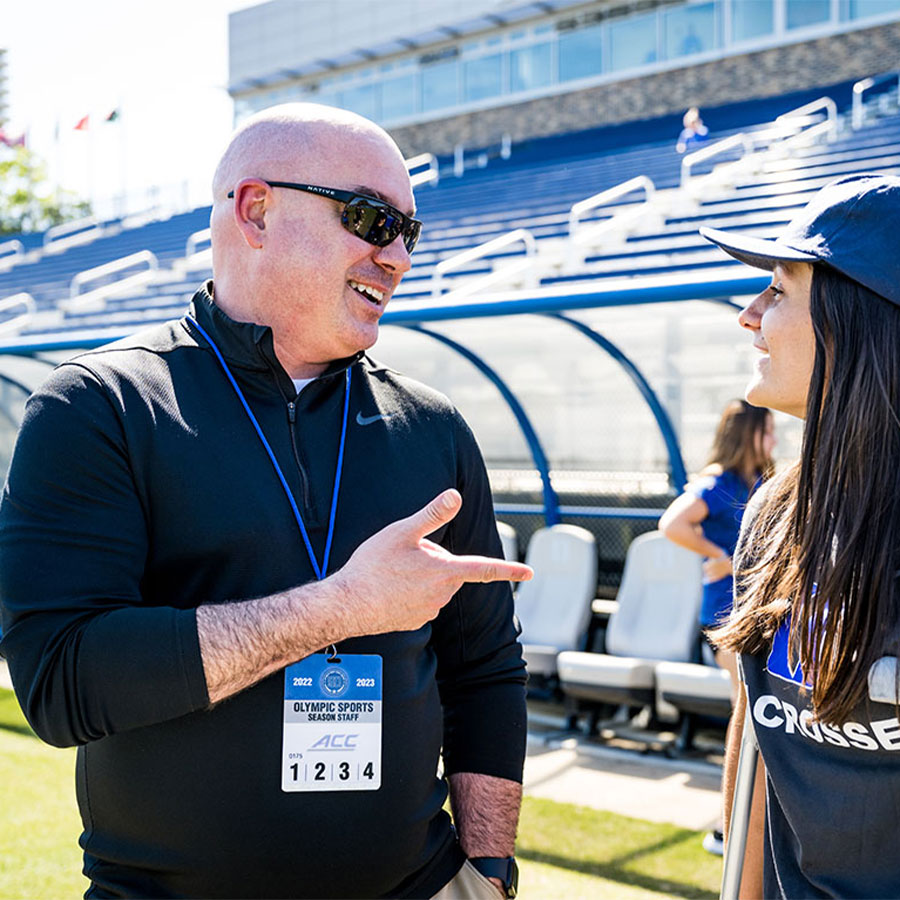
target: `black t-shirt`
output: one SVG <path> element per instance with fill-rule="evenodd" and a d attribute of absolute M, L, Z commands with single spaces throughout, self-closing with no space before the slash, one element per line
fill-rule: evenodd
<path fill-rule="evenodd" d="M 813 721 L 807 697 L 801 696 L 802 671 L 791 671 L 787 661 L 787 626 L 785 622 L 768 654 L 742 655 L 741 659 L 755 731 L 767 774 L 767 806 L 764 863 L 764 897 L 789 898 L 855 897 L 862 898 L 894 898 L 900 896 L 900 856 L 897 831 L 900 824 L 900 727 L 893 704 L 867 702 L 840 728 Z"/>

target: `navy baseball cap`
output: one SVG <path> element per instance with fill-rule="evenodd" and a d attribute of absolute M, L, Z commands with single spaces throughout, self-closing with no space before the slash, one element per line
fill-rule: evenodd
<path fill-rule="evenodd" d="M 701 235 L 741 262 L 757 268 L 772 270 L 778 262 L 822 262 L 900 307 L 900 177 L 875 174 L 857 174 L 838 179 L 824 186 L 795 217 L 776 240 L 766 240 L 705 227 L 700 228 Z"/>

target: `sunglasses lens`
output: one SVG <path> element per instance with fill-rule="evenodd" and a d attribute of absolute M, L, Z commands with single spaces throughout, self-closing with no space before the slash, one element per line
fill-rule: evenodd
<path fill-rule="evenodd" d="M 376 205 L 363 197 L 353 198 L 346 206 L 342 218 L 343 224 L 349 231 L 372 245 L 383 247 L 391 243 L 403 230 L 404 234 L 404 244 L 410 253 L 414 247 L 420 234 L 420 223 L 408 220 L 391 207 L 384 205 Z M 404 231 L 404 221 L 407 225 Z"/>
<path fill-rule="evenodd" d="M 421 223 L 417 221 L 410 221 L 404 234 L 404 243 L 408 253 L 412 253 L 419 239 L 421 231 Z"/>
<path fill-rule="evenodd" d="M 384 217 L 384 212 L 363 199 L 355 198 L 346 205 L 343 215 L 343 222 L 347 230 L 366 241 L 377 245 L 378 241 L 374 239 L 378 230 L 378 219 Z"/>

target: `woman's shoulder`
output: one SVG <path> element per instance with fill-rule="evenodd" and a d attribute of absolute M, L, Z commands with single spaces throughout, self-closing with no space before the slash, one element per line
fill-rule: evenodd
<path fill-rule="evenodd" d="M 789 475 L 791 470 L 789 468 L 777 473 L 759 485 L 753 492 L 747 504 L 744 516 L 745 520 L 749 518 L 754 519 L 768 499 L 779 492 L 785 480 Z"/>
<path fill-rule="evenodd" d="M 729 494 L 742 493 L 744 486 L 743 480 L 737 471 L 722 468 L 721 464 L 714 463 L 707 466 L 699 472 L 690 483 L 699 490 Z"/>
<path fill-rule="evenodd" d="M 790 475 L 790 468 L 774 475 L 760 486 L 756 491 L 752 493 L 747 503 L 742 516 L 736 556 L 743 556 L 746 551 L 746 540 L 761 511 L 769 499 L 777 495 L 781 488 L 785 479 Z"/>

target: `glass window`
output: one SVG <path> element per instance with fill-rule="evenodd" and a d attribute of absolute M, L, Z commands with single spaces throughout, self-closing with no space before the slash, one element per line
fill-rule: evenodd
<path fill-rule="evenodd" d="M 866 18 L 900 10 L 900 0 L 843 0 L 841 13 L 843 19 L 848 19 Z"/>
<path fill-rule="evenodd" d="M 654 14 L 633 17 L 610 24 L 610 37 L 611 69 L 615 70 L 631 68 L 655 62 L 657 58 L 657 18 Z"/>
<path fill-rule="evenodd" d="M 463 67 L 464 85 L 464 98 L 466 102 L 479 100 L 500 95 L 502 91 L 502 57 L 500 53 L 465 62 Z"/>
<path fill-rule="evenodd" d="M 749 3 L 744 0 L 732 0 L 732 40 L 738 42 L 751 39 L 772 33 L 774 29 L 773 0 L 753 0 Z"/>
<path fill-rule="evenodd" d="M 716 45 L 715 34 L 715 3 L 705 3 L 703 4 L 688 4 L 664 13 L 665 51 L 668 59 L 692 55 L 714 49 Z"/>
<path fill-rule="evenodd" d="M 552 59 L 550 43 L 540 43 L 524 49 L 510 51 L 510 91 L 515 92 L 525 91 L 545 86 L 552 82 Z"/>
<path fill-rule="evenodd" d="M 559 33 L 558 47 L 559 51 L 559 78 L 563 81 L 587 77 L 601 73 L 602 69 L 602 26 L 596 25 Z"/>
<path fill-rule="evenodd" d="M 787 29 L 801 28 L 826 22 L 830 19 L 830 10 L 831 4 L 830 0 L 787 0 L 786 4 L 787 22 Z"/>
<path fill-rule="evenodd" d="M 458 64 L 456 59 L 445 62 L 437 63 L 425 67 L 421 70 L 422 86 L 422 110 L 426 112 L 451 106 L 456 105 L 458 101 L 457 92 L 457 82 Z"/>
<path fill-rule="evenodd" d="M 378 85 L 370 84 L 346 89 L 342 93 L 342 99 L 341 106 L 346 109 L 355 112 L 372 120 L 380 118 L 380 111 L 378 107 Z"/>
<path fill-rule="evenodd" d="M 386 80 L 382 84 L 382 116 L 385 121 L 412 115 L 416 112 L 416 77 L 412 74 Z"/>

